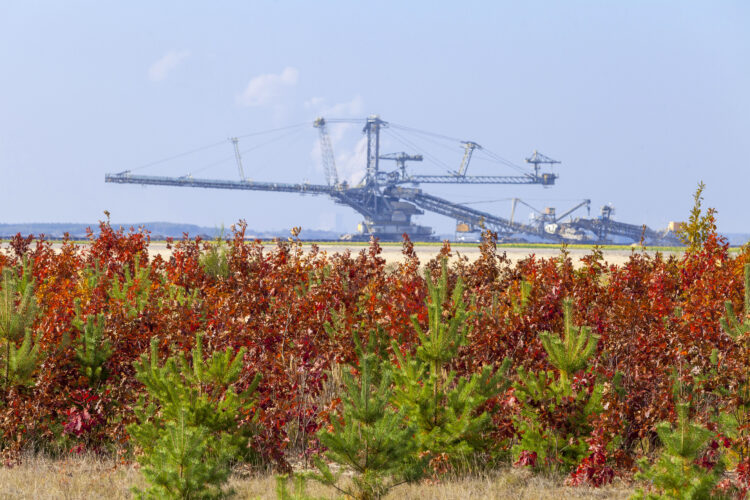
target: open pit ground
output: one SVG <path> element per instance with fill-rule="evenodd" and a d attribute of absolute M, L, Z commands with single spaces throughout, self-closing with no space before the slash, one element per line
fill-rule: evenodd
<path fill-rule="evenodd" d="M 513 264 L 531 255 L 541 258 L 558 257 L 561 252 L 561 247 L 554 245 L 498 245 L 498 254 L 505 254 Z M 652 255 L 659 251 L 666 256 L 671 255 L 680 256 L 683 250 L 678 247 L 665 247 L 649 248 L 618 246 L 605 246 L 601 248 L 606 263 L 620 265 L 625 263 L 633 252 L 645 252 Z M 307 251 L 311 250 L 313 244 L 318 246 L 320 251 L 331 255 L 348 251 L 355 255 L 360 252 L 367 251 L 368 243 L 304 242 L 302 247 Z M 479 244 L 472 243 L 451 243 L 451 257 L 465 256 L 470 262 L 480 257 Z M 403 261 L 402 244 L 398 243 L 381 243 L 382 252 L 381 256 L 385 259 L 387 264 L 396 264 Z M 415 251 L 421 263 L 425 263 L 436 256 L 442 247 L 442 243 L 420 243 L 415 243 Z M 575 266 L 580 267 L 582 258 L 591 254 L 594 247 L 587 245 L 571 245 L 566 248 Z M 151 256 L 161 255 L 163 259 L 171 256 L 171 249 L 167 248 L 167 243 L 162 241 L 152 241 L 149 246 L 149 252 Z M 276 245 L 272 240 L 263 243 L 266 248 L 270 250 Z M 7 243 L 0 245 L 0 251 L 8 251 Z M 59 248 L 61 243 L 53 243 L 53 248 Z M 80 245 L 87 245 L 84 241 Z"/>

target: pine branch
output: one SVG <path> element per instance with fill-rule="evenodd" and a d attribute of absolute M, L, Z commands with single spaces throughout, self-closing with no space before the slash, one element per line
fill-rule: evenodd
<path fill-rule="evenodd" d="M 750 300 L 750 264 L 745 264 L 744 269 L 744 305 L 742 317 L 738 317 L 735 312 L 732 302 L 728 300 L 725 303 L 725 315 L 719 320 L 723 330 L 737 342 L 747 339 L 748 333 L 750 333 Z"/>
<path fill-rule="evenodd" d="M 75 349 L 75 355 L 81 372 L 89 381 L 90 387 L 95 387 L 109 376 L 104 365 L 111 356 L 113 352 L 110 342 L 104 338 L 104 334 L 106 319 L 103 313 L 86 317 L 84 322 L 79 299 L 75 301 L 76 316 L 72 321 L 73 326 L 80 332 L 79 342 Z"/>
<path fill-rule="evenodd" d="M 32 337 L 32 327 L 38 312 L 38 308 L 34 294 L 35 283 L 31 273 L 31 267 L 26 257 L 23 262 L 21 277 L 17 277 L 16 269 L 8 267 L 2 270 L 2 290 L 0 290 L 0 338 L 5 344 L 3 366 L 4 381 L 3 386 L 6 390 L 10 385 L 29 385 L 32 381 L 31 376 L 38 363 L 38 347 Z M 16 347 L 16 342 L 23 339 L 20 347 Z"/>
<path fill-rule="evenodd" d="M 181 354 L 167 358 L 162 365 L 159 361 L 157 337 L 152 338 L 149 355 L 145 354 L 135 363 L 136 377 L 146 388 L 150 401 L 140 400 L 134 409 L 138 422 L 127 427 L 132 439 L 145 453 L 139 460 L 155 491 L 195 491 L 195 498 L 222 494 L 221 486 L 229 474 L 229 460 L 247 460 L 251 451 L 248 445 L 254 429 L 252 424 L 238 426 L 238 417 L 249 414 L 252 409 L 255 389 L 261 379 L 258 373 L 248 389 L 238 394 L 233 387 L 241 374 L 241 362 L 245 352 L 242 348 L 234 356 L 230 349 L 205 357 L 201 334 L 197 335 L 191 363 Z M 175 472 L 175 464 L 180 465 L 180 475 Z"/>
<path fill-rule="evenodd" d="M 24 339 L 21 345 L 17 348 L 9 343 L 9 357 L 8 361 L 9 371 L 9 385 L 31 385 L 33 381 L 32 374 L 38 365 L 39 345 L 33 341 L 31 331 L 27 330 L 24 335 Z"/>
<path fill-rule="evenodd" d="M 584 326 L 578 328 L 574 327 L 572 317 L 572 303 L 571 299 L 565 299 L 563 303 L 564 321 L 564 338 L 546 331 L 539 334 L 543 346 L 548 355 L 550 363 L 558 369 L 563 380 L 569 380 L 570 376 L 586 367 L 591 356 L 595 353 L 599 336 L 591 333 L 590 327 Z"/>

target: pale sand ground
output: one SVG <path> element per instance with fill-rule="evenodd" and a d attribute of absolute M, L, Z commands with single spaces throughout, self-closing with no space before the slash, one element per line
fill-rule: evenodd
<path fill-rule="evenodd" d="M 560 248 L 498 248 L 498 254 L 505 253 L 510 260 L 514 263 L 533 254 L 540 258 L 548 258 L 560 256 Z M 328 244 L 319 244 L 320 251 L 332 255 L 336 253 L 342 253 L 348 250 L 354 255 L 367 250 L 368 246 L 356 245 Z M 382 247 L 381 256 L 389 263 L 396 263 L 403 262 L 404 258 L 401 245 L 387 245 Z M 632 250 L 603 250 L 604 258 L 608 263 L 620 265 L 625 263 L 630 258 Z M 436 256 L 441 248 L 441 244 L 415 246 L 415 251 L 422 265 Z M 465 256 L 471 261 L 475 260 L 481 255 L 478 246 L 453 246 L 452 253 L 454 258 L 458 255 Z M 575 266 L 580 267 L 580 258 L 591 254 L 591 249 L 568 249 Z M 168 258 L 170 252 L 163 243 L 152 243 L 150 247 L 151 256 L 160 255 L 164 258 Z M 265 245 L 269 250 L 274 247 L 271 242 Z M 311 245 L 303 245 L 304 250 L 309 251 Z M 648 251 L 649 255 L 656 253 Z"/>
<path fill-rule="evenodd" d="M 532 254 L 539 258 L 559 257 L 560 253 L 560 248 L 498 248 L 498 254 L 505 254 L 514 264 Z M 631 250 L 603 250 L 604 258 L 608 263 L 620 265 L 626 262 L 631 254 Z M 403 262 L 402 246 L 383 246 L 381 256 L 389 263 Z M 415 246 L 416 254 L 422 264 L 435 257 L 440 249 L 440 245 L 421 246 Z M 481 255 L 478 246 L 455 246 L 451 248 L 453 257 L 458 255 L 465 256 L 471 261 L 475 260 Z M 367 247 L 336 245 L 320 245 L 320 249 L 330 254 L 343 252 L 349 249 L 354 255 Z M 590 249 L 568 249 L 570 256 L 576 267 L 580 266 L 580 258 L 592 254 Z M 653 254 L 656 252 L 647 252 Z"/>
<path fill-rule="evenodd" d="M 560 255 L 560 248 L 501 248 L 497 249 L 499 254 L 505 253 L 510 260 L 514 263 L 533 254 L 540 258 L 556 257 Z M 359 245 L 330 244 L 323 243 L 318 245 L 321 251 L 331 255 L 349 250 L 354 256 L 368 247 Z M 629 258 L 633 251 L 623 249 L 603 249 L 604 258 L 609 264 L 623 265 Z M 433 245 L 419 245 L 414 247 L 421 264 L 423 264 L 435 257 L 441 247 L 440 243 Z M 398 263 L 403 261 L 402 247 L 398 245 L 383 245 L 381 256 L 389 263 Z M 478 246 L 452 246 L 453 258 L 457 255 L 466 256 L 470 261 L 474 261 L 480 254 Z M 171 250 L 167 249 L 165 242 L 152 242 L 149 248 L 150 256 L 160 255 L 164 258 L 169 258 Z M 591 254 L 591 249 L 569 248 L 569 253 L 576 267 L 580 266 L 580 258 Z M 270 251 L 273 247 L 273 243 L 266 243 L 266 248 Z M 0 251 L 7 251 L 7 243 L 1 246 Z M 311 245 L 303 245 L 304 250 L 309 251 Z M 57 243 L 52 247 L 60 247 Z M 646 252 L 654 255 L 653 251 Z"/>

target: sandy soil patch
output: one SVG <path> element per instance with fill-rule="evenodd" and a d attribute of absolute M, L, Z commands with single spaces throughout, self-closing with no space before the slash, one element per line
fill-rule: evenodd
<path fill-rule="evenodd" d="M 536 248 L 512 247 L 513 248 L 502 247 L 497 249 L 499 254 L 505 253 L 513 264 L 531 255 L 535 255 L 539 258 L 552 258 L 560 255 L 560 249 L 552 247 Z M 367 250 L 367 246 L 359 245 L 350 245 L 335 243 L 322 243 L 318 244 L 320 251 L 331 255 L 348 251 L 354 255 Z M 622 265 L 629 259 L 634 250 L 627 249 L 604 249 L 603 254 L 606 261 L 611 264 Z M 388 264 L 401 263 L 404 259 L 401 245 L 383 245 L 381 254 Z M 425 263 L 436 256 L 442 245 L 437 244 L 415 246 L 416 253 L 421 263 Z M 478 246 L 453 246 L 452 250 L 453 258 L 464 256 L 470 261 L 476 260 L 480 254 Z M 152 257 L 158 255 L 167 260 L 171 255 L 171 251 L 164 242 L 151 242 L 149 252 Z M 591 249 L 585 248 L 569 248 L 568 251 L 576 268 L 581 266 L 581 258 L 591 254 Z M 0 247 L 0 251 L 8 252 L 7 242 Z M 311 248 L 311 244 L 306 244 L 302 247 L 308 252 Z M 273 248 L 273 243 L 265 243 L 268 249 Z M 662 252 L 678 256 L 679 252 Z M 656 251 L 646 250 L 646 253 L 653 255 Z M 54 243 L 52 248 L 59 248 L 60 244 Z"/>
<path fill-rule="evenodd" d="M 533 254 L 540 258 L 547 258 L 558 257 L 560 253 L 560 248 L 498 248 L 498 254 L 504 253 L 514 263 Z M 320 251 L 331 255 L 348 251 L 354 254 L 367 250 L 367 246 L 355 245 L 331 244 L 319 244 Z M 609 264 L 623 265 L 629 258 L 633 250 L 615 249 L 604 249 L 603 254 L 605 259 Z M 387 263 L 398 263 L 404 260 L 401 245 L 383 245 L 381 254 Z M 415 246 L 416 253 L 421 263 L 425 263 L 437 255 L 442 245 L 437 244 L 433 245 L 421 245 Z M 452 250 L 453 256 L 465 256 L 471 261 L 475 260 L 481 255 L 478 246 L 453 246 Z M 592 253 L 590 249 L 573 248 L 568 251 L 576 267 L 581 266 L 580 259 Z M 171 252 L 166 247 L 166 243 L 151 243 L 150 250 L 152 255 L 160 255 L 164 258 L 168 258 Z M 302 245 L 306 251 L 310 251 L 311 245 Z M 655 252 L 646 250 L 652 256 Z M 268 248 L 272 248 L 272 243 L 268 243 Z"/>

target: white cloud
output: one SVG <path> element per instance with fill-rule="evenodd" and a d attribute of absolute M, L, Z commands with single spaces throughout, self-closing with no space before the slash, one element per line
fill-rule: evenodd
<path fill-rule="evenodd" d="M 191 55 L 189 50 L 170 50 L 162 57 L 151 65 L 148 72 L 148 76 L 151 81 L 158 82 L 163 81 L 168 75 L 174 69 Z"/>
<path fill-rule="evenodd" d="M 307 109 L 317 110 L 318 109 L 324 104 L 325 100 L 324 98 L 320 97 L 314 97 L 304 102 L 304 107 Z"/>
<path fill-rule="evenodd" d="M 260 106 L 269 104 L 281 96 L 285 88 L 292 87 L 296 85 L 299 79 L 299 71 L 295 68 L 291 67 L 287 67 L 279 74 L 270 73 L 257 76 L 251 79 L 244 91 L 237 98 L 238 103 L 245 106 Z"/>
<path fill-rule="evenodd" d="M 365 174 L 366 169 L 367 147 L 367 139 L 364 135 L 357 142 L 353 150 L 344 152 L 336 157 L 336 166 L 341 180 L 346 180 L 351 184 L 355 184 L 362 180 Z"/>
<path fill-rule="evenodd" d="M 304 108 L 315 111 L 318 115 L 326 117 L 337 118 L 359 117 L 363 114 L 364 106 L 364 99 L 359 95 L 357 95 L 350 100 L 327 106 L 325 98 L 319 97 L 313 97 L 304 103 Z"/>
<path fill-rule="evenodd" d="M 350 123 L 333 123 L 328 125 L 328 130 L 335 156 L 335 162 L 339 179 L 354 184 L 361 180 L 365 172 L 366 148 L 366 137 L 360 137 L 361 131 L 361 126 Z M 350 100 L 330 105 L 326 104 L 326 99 L 321 97 L 313 97 L 304 103 L 305 108 L 314 112 L 316 116 L 322 116 L 328 118 L 361 118 L 364 112 L 364 100 L 360 95 L 356 95 Z M 320 145 L 317 140 L 312 147 L 311 154 L 318 172 L 323 173 Z M 353 140 L 354 136 L 359 139 Z"/>
<path fill-rule="evenodd" d="M 364 111 L 364 101 L 360 95 L 356 95 L 352 100 L 335 104 L 324 111 L 325 114 L 331 116 L 348 116 L 360 117 Z"/>

